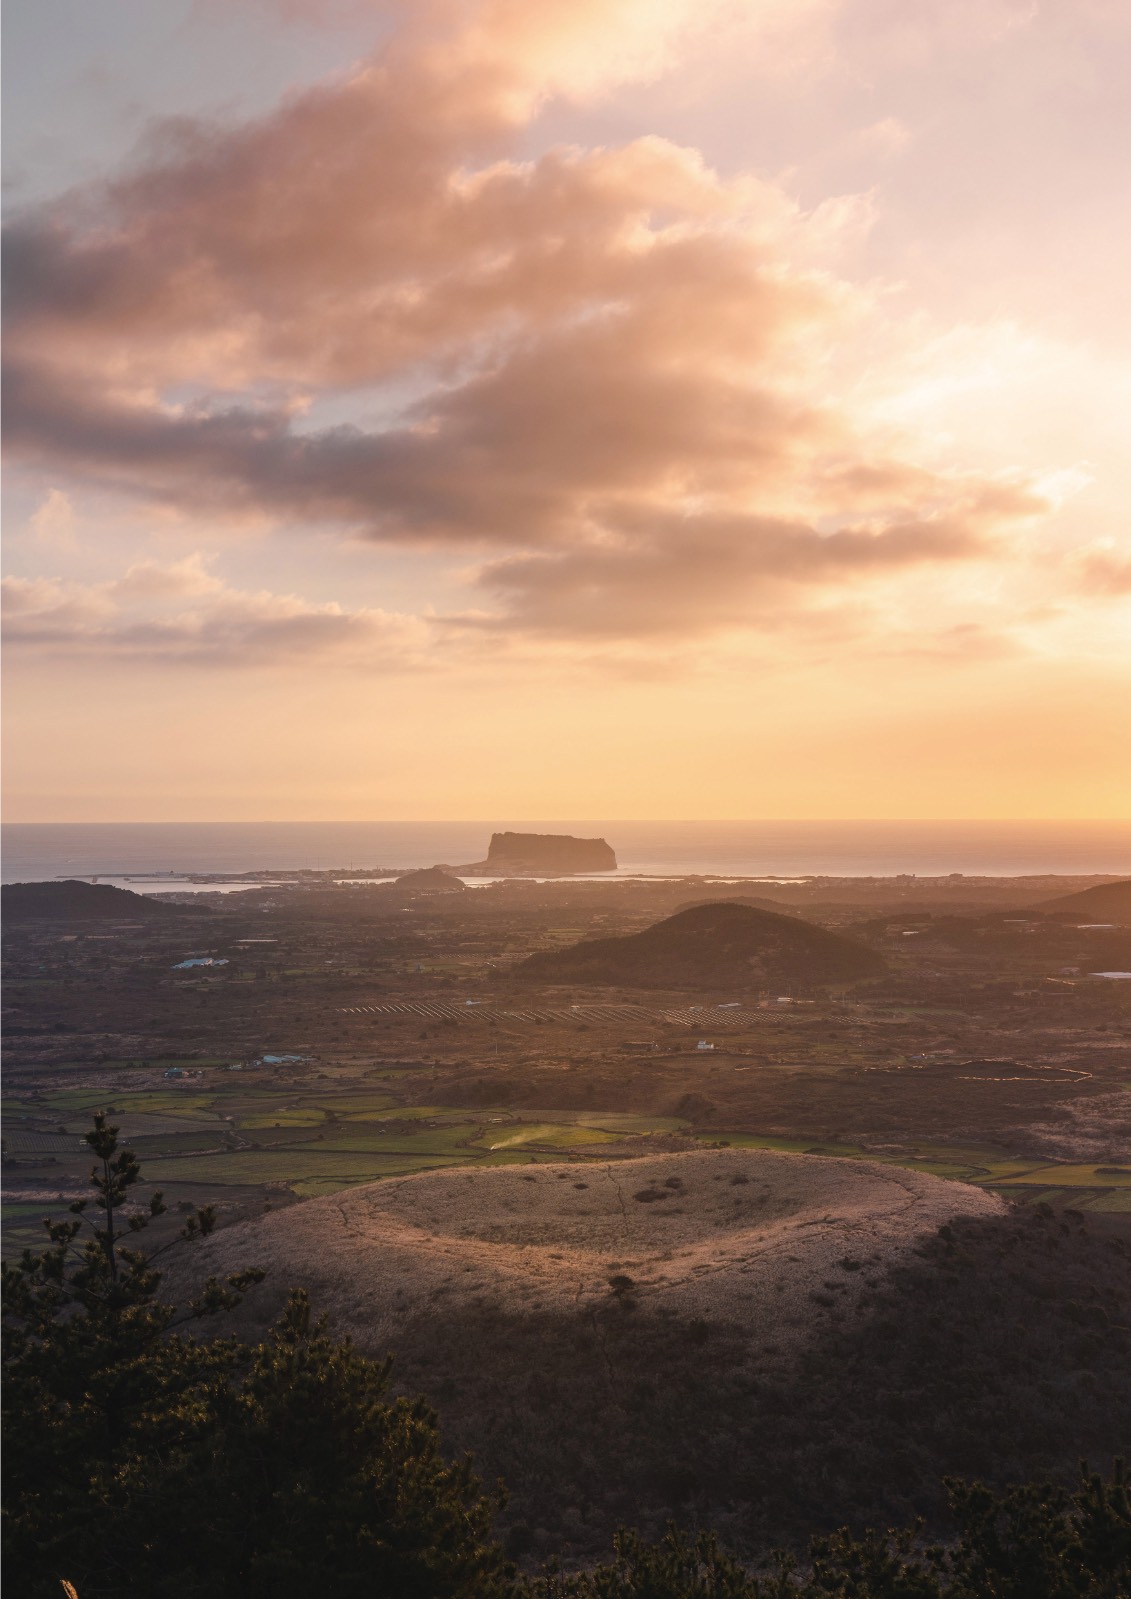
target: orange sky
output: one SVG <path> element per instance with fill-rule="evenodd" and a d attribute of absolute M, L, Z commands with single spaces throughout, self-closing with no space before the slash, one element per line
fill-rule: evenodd
<path fill-rule="evenodd" d="M 1127 192 L 1117 152 L 1131 18 L 1119 4 L 945 0 L 908 11 L 888 0 L 684 4 L 670 0 L 422 0 L 403 5 L 246 3 L 241 34 L 251 71 L 256 38 L 320 37 L 321 76 L 258 84 L 262 104 L 216 106 L 190 83 L 163 90 L 139 52 L 131 92 L 186 93 L 192 117 L 150 126 L 129 156 L 107 149 L 75 188 L 66 146 L 25 180 L 8 225 L 7 816 L 23 820 L 516 815 L 1120 817 L 1131 809 L 1131 593 Z M 194 49 L 221 51 L 229 19 L 168 11 Z M 90 112 L 92 149 L 115 123 L 106 104 Z"/>

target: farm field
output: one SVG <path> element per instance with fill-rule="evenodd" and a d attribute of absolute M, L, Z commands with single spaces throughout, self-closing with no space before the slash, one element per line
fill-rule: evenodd
<path fill-rule="evenodd" d="M 1087 1187 L 1104 1186 L 1116 1189 L 1131 1189 L 1131 1166 L 1059 1165 L 1047 1165 L 1016 1172 L 994 1179 L 998 1186 L 1020 1185 L 1032 1186 L 1055 1185 L 1061 1187 Z"/>
<path fill-rule="evenodd" d="M 1126 1214 L 1131 1156 L 1131 996 L 1125 985 L 1062 981 L 1062 968 L 1117 969 L 1130 962 L 1125 932 L 1047 924 L 1039 936 L 1009 931 L 1022 891 L 1013 880 L 915 885 L 915 910 L 904 913 L 907 884 L 760 885 L 757 894 L 884 954 L 888 977 L 852 986 L 667 991 L 526 982 L 515 968 L 524 956 L 586 939 L 637 932 L 708 892 L 702 883 L 499 883 L 447 904 L 385 900 L 368 890 L 266 891 L 199 897 L 144 927 L 23 922 L 6 926 L 8 1051 L 4 1123 L 5 1249 L 39 1237 L 38 1218 L 82 1192 L 90 1167 L 82 1136 L 94 1108 L 105 1108 L 172 1205 L 214 1204 L 220 1225 L 388 1175 L 462 1166 L 592 1160 L 707 1147 L 806 1153 L 880 1162 L 992 1189 L 1012 1202 Z M 203 950 L 227 963 L 186 976 L 178 963 Z M 1030 904 L 1066 886 L 1026 884 Z"/>
<path fill-rule="evenodd" d="M 216 1073 L 206 1092 L 192 1086 L 111 1093 L 59 1091 L 5 1103 L 4 1152 L 9 1190 L 17 1187 L 22 1173 L 43 1191 L 43 1203 L 21 1200 L 4 1211 L 4 1248 L 8 1253 L 41 1236 L 41 1215 L 81 1192 L 91 1163 L 83 1138 L 93 1109 L 105 1109 L 142 1159 L 145 1185 L 175 1191 L 178 1203 L 217 1203 L 221 1213 L 243 1214 L 252 1194 L 265 1202 L 327 1194 L 355 1184 L 458 1164 L 494 1165 L 551 1158 L 581 1158 L 631 1137 L 669 1134 L 681 1128 L 680 1119 L 619 1113 L 565 1112 L 558 1120 L 501 1106 L 472 1111 L 460 1106 L 409 1104 L 356 1073 L 341 1071 L 330 1084 L 277 1087 L 233 1081 L 229 1073 Z"/>
<path fill-rule="evenodd" d="M 183 1164 L 158 1157 L 147 1163 L 148 1180 L 157 1186 L 170 1181 L 177 1182 L 182 1188 L 195 1179 L 217 1184 L 252 1185 L 300 1182 L 312 1179 L 331 1180 L 343 1186 L 460 1162 L 460 1156 L 429 1152 L 426 1156 L 413 1158 L 391 1152 L 387 1156 L 361 1152 L 310 1152 L 300 1149 L 287 1148 L 269 1151 L 246 1151 L 231 1155 L 203 1156 L 187 1170 Z"/>
<path fill-rule="evenodd" d="M 606 1553 L 616 1526 L 711 1528 L 759 1561 L 773 1544 L 820 1526 L 901 1526 L 941 1508 L 940 1478 L 1071 1481 L 1082 1455 L 1098 1465 L 1125 1450 L 1131 1285 L 1131 984 L 1093 980 L 1091 972 L 1131 970 L 1131 884 L 1124 921 L 1054 907 L 1067 893 L 1106 888 L 1089 880 L 947 878 L 501 882 L 466 892 L 338 886 L 329 872 L 225 895 L 168 893 L 138 923 L 81 912 L 87 884 L 6 896 L 2 1247 L 7 1257 L 44 1242 L 43 1221 L 89 1193 L 91 1112 L 102 1108 L 141 1164 L 136 1202 L 165 1201 L 144 1237 L 169 1304 L 186 1305 L 209 1274 L 253 1265 L 267 1274 L 221 1329 L 241 1337 L 271 1324 L 294 1286 L 361 1348 L 393 1356 L 392 1393 L 420 1395 L 443 1416 L 445 1453 L 471 1453 L 484 1482 L 507 1481 L 506 1548 L 532 1567 L 558 1549 L 573 1566 Z M 673 949 L 668 965 L 602 964 L 568 946 L 613 943 L 712 904 L 712 942 Z M 809 925 L 732 956 L 723 899 Z M 837 981 L 817 957 L 829 938 L 867 957 L 853 981 Z M 197 1206 L 214 1212 L 214 1234 L 181 1248 L 186 1219 Z M 80 912 L 42 913 L 58 896 Z"/>
<path fill-rule="evenodd" d="M 62 1090 L 5 1102 L 4 1149 L 8 1188 L 15 1196 L 2 1215 L 6 1253 L 40 1237 L 42 1214 L 82 1191 L 90 1163 L 82 1137 L 94 1108 L 105 1108 L 141 1157 L 146 1184 L 174 1191 L 178 1202 L 216 1204 L 222 1223 L 265 1205 L 321 1196 L 365 1182 L 457 1165 L 492 1165 L 566 1158 L 579 1161 L 616 1158 L 676 1139 L 679 1147 L 726 1147 L 877 1161 L 989 1188 L 1020 1201 L 1062 1204 L 1119 1214 L 1131 1209 L 1131 1167 L 1112 1162 L 1062 1163 L 1008 1158 L 997 1148 L 938 1144 L 901 1150 L 868 1147 L 866 1142 L 696 1127 L 690 1118 L 619 1111 L 563 1110 L 554 1115 L 505 1104 L 474 1109 L 445 1103 L 410 1104 L 407 1093 L 421 1086 L 419 1072 L 384 1073 L 378 1090 L 370 1073 L 342 1063 L 327 1081 L 301 1083 L 237 1082 L 229 1072 L 206 1071 L 206 1081 L 118 1092 Z M 21 1192 L 21 1173 L 44 1195 L 38 1203 Z"/>

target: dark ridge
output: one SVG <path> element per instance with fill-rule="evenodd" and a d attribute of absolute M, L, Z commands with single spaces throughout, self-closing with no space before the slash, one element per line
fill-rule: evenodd
<path fill-rule="evenodd" d="M 580 1561 L 600 1555 L 621 1523 L 658 1536 L 667 1520 L 717 1528 L 732 1548 L 749 1555 L 780 1544 L 803 1546 L 812 1530 L 903 1524 L 923 1515 L 932 1534 L 948 1532 L 940 1479 L 949 1474 L 1001 1485 L 1037 1478 L 1074 1482 L 1080 1458 L 1106 1466 L 1131 1440 L 1131 1251 L 1096 1218 L 1026 1209 L 1000 1218 L 958 1220 L 927 1237 L 909 1263 L 874 1276 L 866 1254 L 842 1260 L 811 1310 L 822 1332 L 799 1358 L 768 1344 L 757 1325 L 657 1317 L 612 1286 L 606 1308 L 567 1315 L 508 1313 L 489 1302 L 451 1317 L 434 1308 L 407 1329 L 395 1350 L 394 1378 L 405 1393 L 423 1392 L 440 1407 L 450 1450 L 471 1449 L 484 1479 L 504 1478 L 511 1493 L 505 1517 L 512 1554 L 533 1564 L 557 1549 Z M 846 1309 L 838 1280 L 868 1284 L 860 1310 Z"/>
<path fill-rule="evenodd" d="M 467 889 L 465 884 L 450 872 L 439 867 L 411 871 L 397 878 L 393 886 L 394 891 L 402 894 L 427 896 L 439 894 L 466 893 Z"/>
<path fill-rule="evenodd" d="M 676 905 L 674 914 L 687 910 L 725 903 L 749 906 L 778 915 L 787 915 L 797 919 L 805 919 L 799 909 L 781 901 L 757 896 L 741 889 L 722 885 L 717 886 L 712 884 L 710 888 L 710 898 L 698 898 L 681 902 Z M 806 907 L 808 914 L 812 916 L 814 907 Z"/>
<path fill-rule="evenodd" d="M 1109 921 L 1118 925 L 1131 925 L 1131 880 L 1098 885 L 1073 894 L 1047 901 L 1034 908 L 1050 915 L 1079 915 L 1098 922 Z"/>
<path fill-rule="evenodd" d="M 864 946 L 793 916 L 730 902 L 704 904 L 680 912 L 635 935 L 582 942 L 564 950 L 535 953 L 516 968 L 518 975 L 546 982 L 574 982 L 637 988 L 783 990 L 876 977 L 887 969 L 881 956 Z"/>
<path fill-rule="evenodd" d="M 185 908 L 106 884 L 90 884 L 75 880 L 5 884 L 0 891 L 0 906 L 5 921 L 112 919 L 117 920 L 159 919 L 183 914 Z"/>

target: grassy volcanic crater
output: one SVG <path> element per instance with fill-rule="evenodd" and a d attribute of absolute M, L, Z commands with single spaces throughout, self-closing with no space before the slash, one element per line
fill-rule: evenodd
<path fill-rule="evenodd" d="M 755 1555 L 770 1544 L 803 1540 L 815 1527 L 908 1521 L 921 1513 L 940 1528 L 939 1476 L 949 1472 L 1004 1482 L 1051 1473 L 1070 1480 L 1081 1454 L 1100 1462 L 1124 1445 L 1131 1416 L 1125 1373 L 1131 1344 L 1128 1250 L 1080 1217 L 1013 1211 L 979 1189 L 871 1162 L 723 1149 L 610 1161 L 435 1172 L 370 1184 L 223 1230 L 181 1261 L 164 1291 L 181 1300 L 200 1274 L 263 1265 L 270 1275 L 237 1312 L 237 1323 L 255 1331 L 278 1310 L 290 1285 L 305 1284 L 337 1330 L 377 1355 L 392 1349 L 401 1391 L 422 1392 L 440 1406 L 448 1448 L 472 1450 L 487 1481 L 504 1476 L 512 1495 L 503 1522 L 513 1554 L 533 1564 L 553 1550 L 588 1560 L 604 1552 L 618 1523 L 658 1534 L 666 1519 L 718 1527 L 730 1545 Z"/>
<path fill-rule="evenodd" d="M 203 1252 L 206 1270 L 222 1274 L 253 1264 L 267 1267 L 279 1290 L 301 1282 L 361 1346 L 382 1350 L 414 1315 L 442 1301 L 446 1315 L 485 1297 L 515 1313 L 531 1307 L 570 1309 L 619 1297 L 672 1314 L 753 1321 L 789 1341 L 802 1340 L 813 1323 L 811 1297 L 846 1254 L 880 1266 L 904 1255 L 918 1235 L 958 1215 L 996 1215 L 1003 1202 L 983 1191 L 885 1165 L 771 1152 L 727 1149 L 649 1156 L 628 1160 L 434 1172 L 365 1185 L 220 1232 Z M 859 1285 L 859 1274 L 843 1275 L 837 1293 L 851 1298 Z"/>

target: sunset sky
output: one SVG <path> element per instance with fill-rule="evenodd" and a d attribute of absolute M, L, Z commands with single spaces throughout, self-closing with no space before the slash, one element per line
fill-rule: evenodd
<path fill-rule="evenodd" d="M 7 8 L 6 813 L 13 820 L 485 817 L 1120 817 L 1131 811 L 1131 5 L 1123 0 L 70 0 L 11 0 Z"/>

